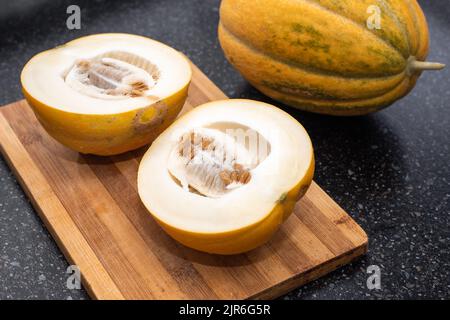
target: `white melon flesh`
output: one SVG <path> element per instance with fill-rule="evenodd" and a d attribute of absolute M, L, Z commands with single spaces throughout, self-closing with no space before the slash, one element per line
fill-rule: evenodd
<path fill-rule="evenodd" d="M 278 108 L 259 102 L 247 100 L 225 100 L 209 103 L 196 108 L 180 118 L 158 137 L 144 156 L 140 165 L 138 177 L 138 187 L 140 196 L 147 209 L 161 222 L 176 229 L 196 233 L 206 234 L 223 233 L 244 228 L 263 220 L 286 195 L 291 190 L 310 172 L 313 155 L 313 148 L 307 132 L 294 118 Z M 194 155 L 182 153 L 184 137 L 194 133 L 201 138 L 187 151 L 194 150 Z M 233 156 L 227 159 L 220 156 L 222 150 L 232 150 Z M 233 182 L 227 181 L 234 169 L 237 173 Z M 225 180 L 219 177 L 221 172 L 226 172 Z M 202 148 L 202 141 L 208 141 Z"/>
<path fill-rule="evenodd" d="M 191 81 L 191 71 L 188 60 L 179 52 L 159 42 L 140 36 L 125 34 L 100 34 L 84 37 L 70 42 L 64 45 L 41 53 L 32 58 L 23 69 L 21 77 L 22 84 L 27 93 L 37 101 L 53 108 L 63 111 L 82 114 L 117 114 L 145 107 L 171 96 L 182 89 Z"/>

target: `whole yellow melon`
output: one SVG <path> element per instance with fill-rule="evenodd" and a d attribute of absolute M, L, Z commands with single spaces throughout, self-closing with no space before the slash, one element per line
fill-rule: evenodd
<path fill-rule="evenodd" d="M 376 111 L 388 106 L 405 95 L 412 89 L 423 70 L 443 69 L 443 64 L 425 62 L 429 47 L 429 37 L 426 19 L 418 3 L 414 0 L 386 0 L 382 1 L 360 0 L 222 0 L 220 14 L 219 39 L 227 58 L 251 84 L 268 96 L 294 107 L 312 112 L 335 115 L 361 115 Z"/>

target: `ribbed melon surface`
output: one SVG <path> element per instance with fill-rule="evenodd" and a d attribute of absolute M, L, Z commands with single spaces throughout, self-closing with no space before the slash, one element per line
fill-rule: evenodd
<path fill-rule="evenodd" d="M 421 71 L 411 72 L 411 64 L 415 61 L 425 61 L 428 52 L 429 40 L 427 25 L 423 12 L 415 0 L 404 1 L 392 0 L 340 0 L 222 0 L 221 19 L 219 27 L 219 39 L 229 61 L 257 88 L 271 97 L 296 107 L 315 112 L 342 115 L 354 115 L 368 113 L 389 105 L 409 92 L 414 86 Z M 368 8 L 376 4 L 381 11 L 381 29 L 369 29 L 366 22 L 371 15 Z"/>

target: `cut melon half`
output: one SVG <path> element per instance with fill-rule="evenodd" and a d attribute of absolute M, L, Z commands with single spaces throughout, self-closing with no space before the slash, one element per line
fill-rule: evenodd
<path fill-rule="evenodd" d="M 312 181 L 314 169 L 313 147 L 306 131 L 296 120 L 282 110 L 264 103 L 248 100 L 226 100 L 208 103 L 194 109 L 177 120 L 157 138 L 142 159 L 138 174 L 138 188 L 140 197 L 148 210 L 166 232 L 184 245 L 204 252 L 220 254 L 237 254 L 251 250 L 268 241 L 281 224 L 293 211 L 295 204 L 306 192 Z"/>
<path fill-rule="evenodd" d="M 140 36 L 125 34 L 99 34 L 80 38 L 34 56 L 24 67 L 21 76 L 21 81 L 24 94 L 39 120 L 50 135 L 63 144 L 82 153 L 105 155 L 117 154 L 140 147 L 151 142 L 167 127 L 172 123 L 184 105 L 192 75 L 190 65 L 184 55 L 162 43 Z"/>

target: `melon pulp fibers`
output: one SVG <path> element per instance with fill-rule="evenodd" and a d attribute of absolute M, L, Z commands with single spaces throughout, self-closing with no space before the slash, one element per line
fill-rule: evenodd
<path fill-rule="evenodd" d="M 142 36 L 126 34 L 98 34 L 80 38 L 34 56 L 24 67 L 21 76 L 21 81 L 24 95 L 42 125 L 51 136 L 63 144 L 81 153 L 101 155 L 111 155 L 121 153 L 138 148 L 153 141 L 160 133 L 174 121 L 185 102 L 192 74 L 189 62 L 181 53 L 161 43 Z"/>
<path fill-rule="evenodd" d="M 154 218 L 168 234 L 186 246 L 209 253 L 224 254 L 235 254 L 251 250 L 268 241 L 282 223 L 291 214 L 298 199 L 303 196 L 311 183 L 314 169 L 314 160 L 312 144 L 306 131 L 294 118 L 276 107 L 260 102 L 248 100 L 225 100 L 208 103 L 198 107 L 178 119 L 155 140 L 142 159 L 138 174 L 138 190 L 143 203 Z"/>
<path fill-rule="evenodd" d="M 307 111 L 333 115 L 361 115 L 380 110 L 406 95 L 414 86 L 422 71 L 442 69 L 444 64 L 425 62 L 429 48 L 429 37 L 426 19 L 416 0 L 387 1 L 355 0 L 223 0 L 221 4 L 219 31 L 219 39 L 228 61 L 254 86 L 265 94 L 288 105 Z M 375 5 L 380 9 L 381 21 L 380 29 L 368 29 L 367 22 L 370 16 L 367 10 Z"/>

